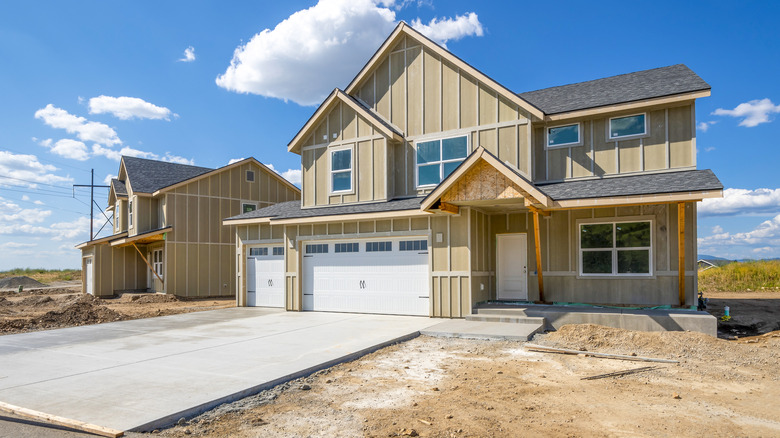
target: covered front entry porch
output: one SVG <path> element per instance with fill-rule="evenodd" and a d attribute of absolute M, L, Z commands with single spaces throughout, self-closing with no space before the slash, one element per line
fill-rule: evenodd
<path fill-rule="evenodd" d="M 596 196 L 586 199 L 564 199 L 561 187 L 537 186 L 480 147 L 420 204 L 424 210 L 457 217 L 459 222 L 467 222 L 471 314 L 483 305 L 494 303 L 513 303 L 569 306 L 585 305 L 619 309 L 664 307 L 670 310 L 689 309 L 695 304 L 696 278 L 696 200 L 720 194 L 700 191 L 677 194 L 661 193 L 614 196 Z M 614 189 L 632 177 L 609 178 L 604 193 L 619 192 Z"/>

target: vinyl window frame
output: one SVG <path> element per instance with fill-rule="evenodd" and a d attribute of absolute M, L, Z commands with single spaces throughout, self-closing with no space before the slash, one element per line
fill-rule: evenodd
<path fill-rule="evenodd" d="M 258 206 L 256 202 L 252 202 L 242 201 L 241 204 L 241 210 L 240 214 L 243 214 L 248 213 L 252 211 L 256 211 L 258 208 Z M 250 206 L 254 207 L 253 210 L 248 211 L 244 211 L 246 206 Z"/>
<path fill-rule="evenodd" d="M 330 195 L 355 194 L 355 150 L 352 144 L 347 146 L 339 146 L 328 148 L 327 152 L 328 154 L 328 191 Z M 333 170 L 333 154 L 345 150 L 350 150 L 350 169 Z M 334 173 L 346 173 L 349 172 L 350 178 L 350 188 L 347 190 L 342 190 L 334 191 L 333 186 L 333 177 Z"/>
<path fill-rule="evenodd" d="M 576 243 L 577 253 L 577 277 L 590 279 L 597 278 L 609 279 L 610 278 L 643 278 L 647 279 L 655 277 L 654 249 L 655 243 L 655 222 L 653 217 L 621 217 L 619 218 L 610 218 L 588 219 L 577 220 L 575 224 L 577 228 L 576 233 L 577 239 Z M 607 251 L 611 248 L 582 248 L 582 225 L 600 225 L 603 224 L 612 224 L 612 273 L 583 273 L 583 252 L 591 252 Z M 649 223 L 650 231 L 650 245 L 645 247 L 624 247 L 618 248 L 616 245 L 616 230 L 617 224 L 630 223 L 635 223 L 638 222 L 645 222 Z M 626 251 L 628 250 L 648 250 L 648 273 L 618 273 L 618 260 L 617 255 L 618 251 Z"/>
<path fill-rule="evenodd" d="M 425 189 L 437 187 L 447 177 L 443 175 L 443 164 L 447 163 L 462 162 L 466 160 L 472 152 L 471 147 L 471 133 L 460 133 L 460 134 L 441 137 L 435 137 L 421 138 L 415 141 L 414 142 L 414 165 L 415 189 Z M 438 183 L 432 184 L 420 185 L 419 180 L 419 169 L 420 165 L 418 162 L 418 144 L 422 143 L 432 142 L 437 140 L 440 144 L 439 160 L 434 162 L 428 162 L 421 165 L 428 165 L 439 164 L 439 175 L 440 179 Z M 442 160 L 443 150 L 443 140 L 465 137 L 466 139 L 466 155 L 461 159 Z"/>
<path fill-rule="evenodd" d="M 152 264 L 153 270 L 160 278 L 160 279 L 164 279 L 164 257 L 163 248 L 152 249 L 152 260 L 153 260 Z"/>
<path fill-rule="evenodd" d="M 606 131 L 607 141 L 624 140 L 645 137 L 649 135 L 648 128 L 648 116 L 646 112 L 638 113 L 617 116 L 609 118 L 606 125 L 607 133 Z M 613 137 L 611 134 L 612 132 L 611 125 L 613 120 L 632 117 L 636 117 L 637 116 L 643 116 L 644 124 L 644 128 L 642 133 L 628 135 L 618 136 Z"/>
<path fill-rule="evenodd" d="M 553 149 L 580 146 L 584 144 L 582 132 L 582 122 L 576 122 L 574 123 L 558 124 L 551 126 L 547 126 L 545 129 L 545 149 Z M 551 129 L 560 128 L 571 126 L 575 125 L 577 126 L 577 136 L 578 138 L 576 142 L 563 143 L 554 145 L 549 145 L 549 135 Z"/>
<path fill-rule="evenodd" d="M 128 229 L 132 229 L 134 227 L 133 216 L 133 205 L 135 204 L 134 199 L 135 201 L 135 196 L 132 197 L 128 199 Z"/>

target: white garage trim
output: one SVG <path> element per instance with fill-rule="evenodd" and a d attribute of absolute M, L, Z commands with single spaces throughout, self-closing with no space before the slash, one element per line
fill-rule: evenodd
<path fill-rule="evenodd" d="M 411 315 L 428 316 L 430 312 L 429 237 L 419 234 L 411 236 L 374 236 L 370 238 L 350 239 L 306 240 L 301 242 L 302 262 L 302 310 Z"/>
<path fill-rule="evenodd" d="M 85 288 L 84 292 L 91 295 L 94 295 L 94 257 L 84 257 L 85 269 L 84 268 L 85 276 Z"/>
<path fill-rule="evenodd" d="M 282 243 L 262 245 L 247 245 L 246 278 L 246 306 L 251 307 L 257 306 L 264 307 L 285 307 L 285 297 L 284 280 L 285 276 L 284 267 L 285 248 Z"/>

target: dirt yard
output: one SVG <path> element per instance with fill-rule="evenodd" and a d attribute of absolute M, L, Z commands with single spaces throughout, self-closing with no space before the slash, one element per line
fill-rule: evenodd
<path fill-rule="evenodd" d="M 731 318 L 727 321 L 719 321 L 718 326 L 719 337 L 728 338 L 759 335 L 772 331 L 780 330 L 780 291 L 757 291 L 755 292 L 708 292 L 703 295 L 709 299 L 709 305 L 707 311 L 718 318 L 722 318 L 726 305 L 730 308 Z"/>
<path fill-rule="evenodd" d="M 235 298 L 199 299 L 184 299 L 173 296 L 143 293 L 126 293 L 118 297 L 105 299 L 96 298 L 82 293 L 80 282 L 59 284 L 49 288 L 27 289 L 20 294 L 13 290 L 0 291 L 0 335 L 101 323 L 123 320 L 143 318 L 231 307 L 235 305 Z"/>
<path fill-rule="evenodd" d="M 529 352 L 520 343 L 422 337 L 378 351 L 354 362 L 346 363 L 214 410 L 160 433 L 164 437 L 277 437 L 300 436 L 378 437 L 399 436 L 452 437 L 584 436 L 780 436 L 780 419 L 775 401 L 780 400 L 780 332 L 732 341 L 689 332 L 642 333 L 589 325 L 572 325 L 534 339 L 536 343 L 559 347 L 678 360 L 679 365 L 604 359 L 580 356 Z M 585 380 L 580 378 L 653 365 L 650 371 L 619 377 Z"/>

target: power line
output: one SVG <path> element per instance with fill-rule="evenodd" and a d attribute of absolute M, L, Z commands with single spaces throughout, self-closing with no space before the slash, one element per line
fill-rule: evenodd
<path fill-rule="evenodd" d="M 65 190 L 69 190 L 69 188 L 64 186 L 60 186 L 46 183 L 33 181 L 20 178 L 13 177 L 6 175 L 0 175 L 0 178 L 4 178 L 25 182 L 31 184 L 48 186 L 58 188 Z"/>
<path fill-rule="evenodd" d="M 34 155 L 37 160 L 54 164 L 59 165 L 65 167 L 69 167 L 81 171 L 82 171 L 87 173 L 91 171 L 89 170 L 75 166 L 52 160 L 39 157 L 38 155 L 27 153 L 5 147 L 3 149 L 10 152 L 14 152 L 21 155 Z"/>

